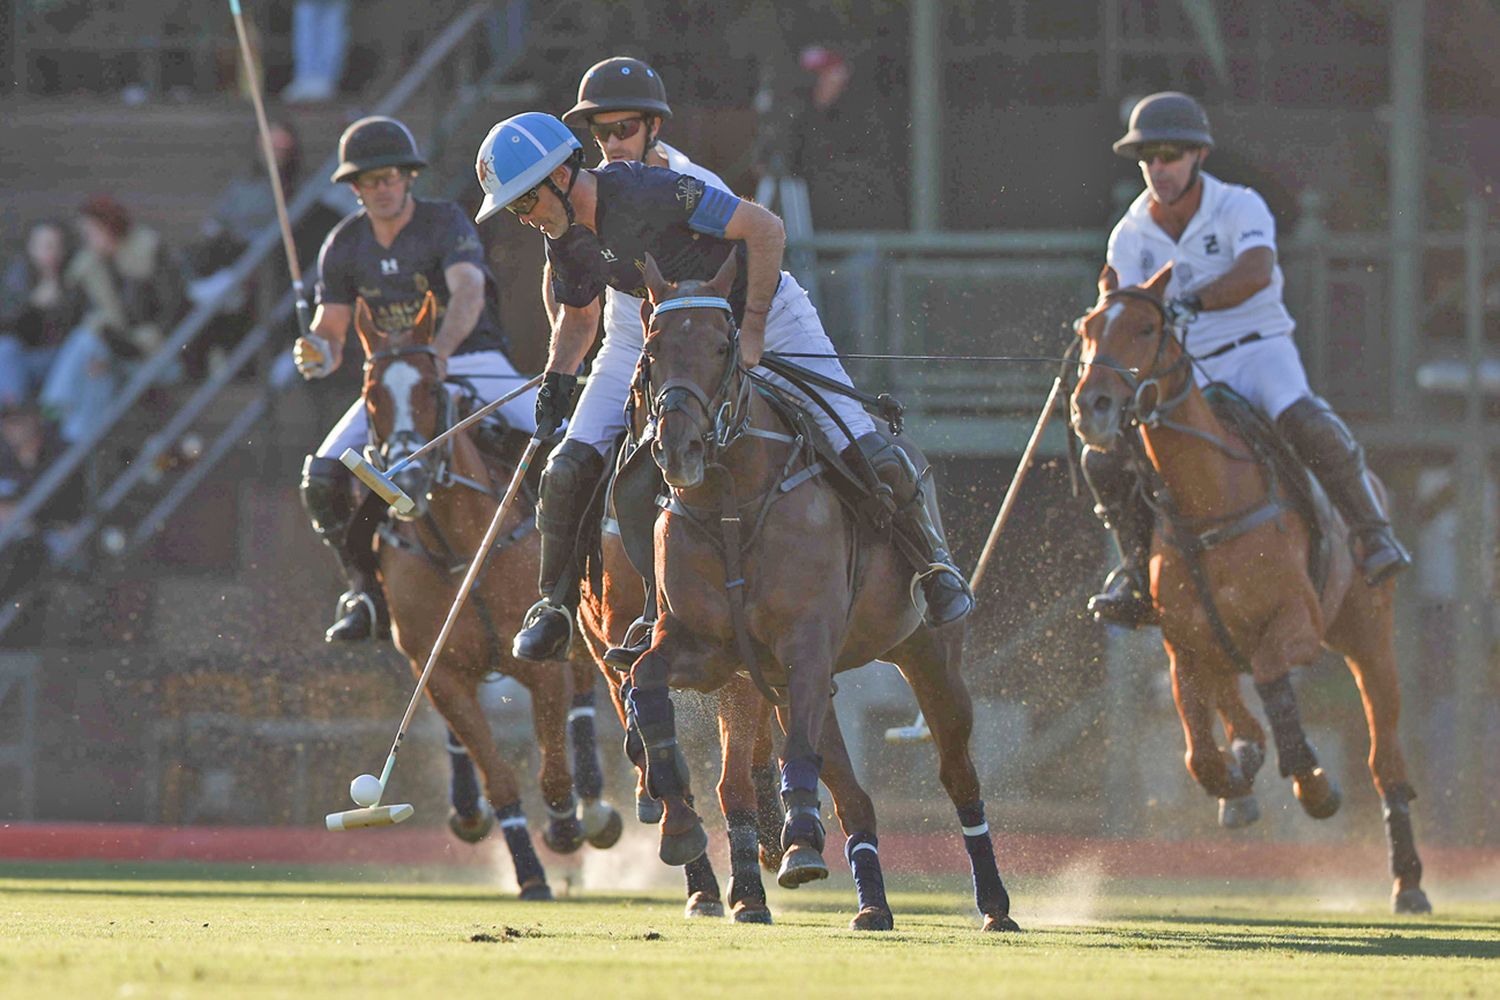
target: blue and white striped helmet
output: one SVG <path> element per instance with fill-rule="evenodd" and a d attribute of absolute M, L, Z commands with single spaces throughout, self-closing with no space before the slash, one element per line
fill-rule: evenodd
<path fill-rule="evenodd" d="M 482 222 L 539 184 L 555 169 L 581 148 L 581 143 L 556 116 L 540 112 L 526 112 L 511 117 L 494 126 L 480 146 L 476 160 L 476 175 L 486 195 L 475 222 Z"/>

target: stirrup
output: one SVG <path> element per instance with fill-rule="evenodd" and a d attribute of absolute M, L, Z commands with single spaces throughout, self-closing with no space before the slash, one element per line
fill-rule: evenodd
<path fill-rule="evenodd" d="M 381 624 L 376 604 L 372 596 L 367 591 L 350 589 L 339 596 L 336 606 L 339 615 L 334 624 L 324 631 L 325 642 L 337 641 L 329 634 L 358 609 L 363 608 L 368 616 L 369 622 L 369 635 L 365 638 L 373 640 L 381 636 Z"/>
<path fill-rule="evenodd" d="M 649 647 L 652 637 L 653 623 L 641 615 L 627 629 L 620 645 L 608 648 L 602 657 L 605 663 L 615 669 L 626 673 L 632 669 L 636 661 Z"/>
<path fill-rule="evenodd" d="M 559 651 L 555 654 L 555 658 L 566 659 L 574 636 L 575 628 L 573 613 L 565 606 L 554 602 L 547 598 L 543 598 L 534 604 L 524 616 L 522 626 L 513 639 L 511 652 L 524 660 L 529 658 L 519 656 L 515 651 L 522 634 L 537 625 L 548 611 L 554 612 L 561 616 L 566 624 L 568 634 Z"/>
<path fill-rule="evenodd" d="M 951 564 L 933 561 L 926 568 L 914 574 L 909 584 L 909 595 L 914 607 L 926 607 L 923 617 L 931 627 L 940 627 L 960 620 L 972 612 L 975 602 L 967 581 L 963 577 L 961 573 Z M 960 584 L 962 596 L 966 599 L 969 608 L 962 613 L 945 621 L 938 623 L 930 621 L 932 609 L 924 591 L 922 603 L 918 604 L 918 591 L 927 580 L 943 573 L 951 574 Z"/>

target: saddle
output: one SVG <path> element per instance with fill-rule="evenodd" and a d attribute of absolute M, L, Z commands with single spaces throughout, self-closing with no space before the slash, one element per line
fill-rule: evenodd
<path fill-rule="evenodd" d="M 1242 440 L 1266 472 L 1273 490 L 1279 490 L 1286 502 L 1308 525 L 1309 537 L 1307 570 L 1316 590 L 1321 594 L 1327 581 L 1332 551 L 1332 536 L 1339 517 L 1322 486 L 1272 424 L 1243 397 L 1223 383 L 1211 383 L 1203 389 L 1203 395 L 1219 420 Z"/>

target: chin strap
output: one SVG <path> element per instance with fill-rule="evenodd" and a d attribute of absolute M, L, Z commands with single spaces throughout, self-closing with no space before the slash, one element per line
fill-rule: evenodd
<path fill-rule="evenodd" d="M 569 197 L 578 177 L 579 168 L 576 163 L 570 163 L 570 179 L 566 190 L 560 189 L 553 181 L 550 176 L 544 179 L 544 183 L 559 199 L 565 210 L 570 229 L 575 223 L 575 213 Z"/>

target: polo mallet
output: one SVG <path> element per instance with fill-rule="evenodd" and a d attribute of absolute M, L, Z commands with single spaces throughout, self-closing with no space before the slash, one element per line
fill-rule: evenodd
<path fill-rule="evenodd" d="M 468 427 L 508 402 L 541 383 L 543 376 L 538 374 L 516 389 L 485 405 L 435 437 L 383 472 L 377 469 L 356 449 L 346 448 L 339 460 L 362 482 L 400 514 L 409 513 L 415 506 L 414 501 L 394 483 L 393 478 L 418 458 L 444 441 L 452 435 Z"/>
<path fill-rule="evenodd" d="M 1011 513 L 1021 485 L 1032 463 L 1034 455 L 1063 386 L 1063 378 L 1060 373 L 1055 379 L 1023 453 L 1011 483 L 1006 493 L 969 582 L 970 593 L 976 591 L 995 549 L 1001 532 Z M 896 744 L 923 742 L 931 739 L 931 732 L 920 710 L 913 723 L 907 726 L 887 728 L 885 735 L 886 742 Z"/>
<path fill-rule="evenodd" d="M 255 112 L 261 141 L 261 146 L 272 188 L 277 216 L 293 288 L 296 312 L 300 329 L 303 335 L 311 333 L 309 305 L 306 301 L 299 259 L 293 239 L 279 172 L 277 167 L 262 96 L 260 75 L 250 47 L 239 0 L 228 0 L 230 6 Z"/>
<path fill-rule="evenodd" d="M 325 821 L 328 830 L 334 832 L 369 827 L 394 825 L 412 816 L 415 810 L 409 803 L 382 807 L 380 800 L 392 774 L 397 755 L 435 664 L 495 541 L 506 515 L 519 491 L 531 462 L 542 441 L 534 436 L 528 444 L 479 547 L 475 553 L 444 623 L 437 637 L 404 715 L 380 777 L 362 773 L 351 782 L 351 796 L 360 808 L 328 814 Z"/>

